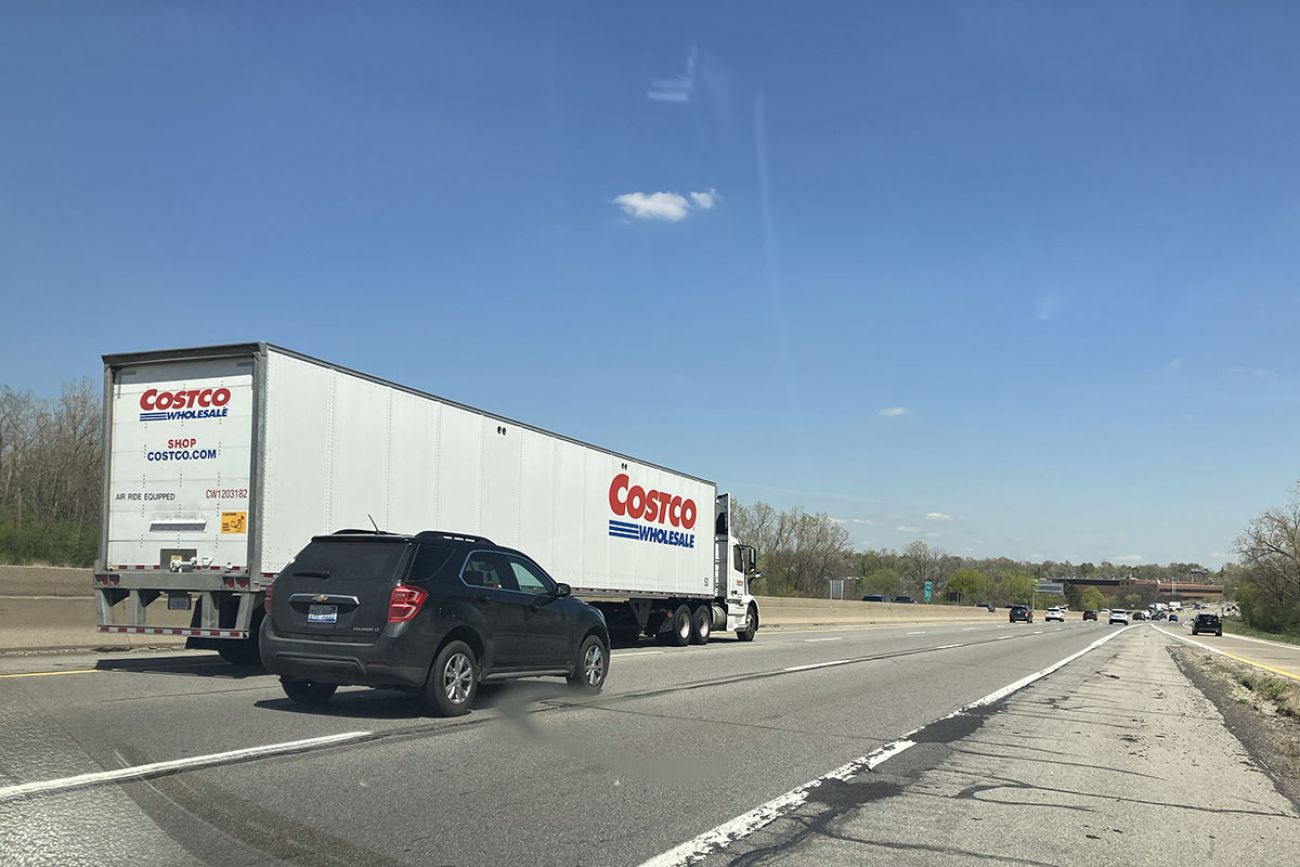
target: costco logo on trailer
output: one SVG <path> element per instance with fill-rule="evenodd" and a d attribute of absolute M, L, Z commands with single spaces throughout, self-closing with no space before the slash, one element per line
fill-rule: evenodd
<path fill-rule="evenodd" d="M 139 415 L 139 421 L 154 421 L 190 419 L 221 418 L 227 417 L 231 393 L 228 387 L 165 391 L 154 388 L 145 391 L 141 396 L 139 404 L 142 411 Z"/>
<path fill-rule="evenodd" d="M 697 507 L 694 500 L 675 495 L 670 492 L 646 489 L 639 485 L 632 485 L 629 474 L 621 473 L 613 477 L 609 490 L 609 502 L 612 512 L 617 516 L 634 519 L 633 521 L 610 519 L 609 524 L 609 536 L 688 548 L 695 548 L 695 534 L 687 532 L 694 527 L 697 517 Z"/>

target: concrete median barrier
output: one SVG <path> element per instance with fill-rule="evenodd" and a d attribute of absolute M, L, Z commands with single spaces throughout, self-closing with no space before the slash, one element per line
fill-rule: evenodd
<path fill-rule="evenodd" d="M 181 644 L 184 638 L 105 634 L 97 632 L 91 570 L 50 567 L 0 566 L 0 651 L 32 651 L 43 649 L 102 647 L 121 648 Z M 1004 608 L 993 612 L 971 606 L 876 603 L 842 600 L 777 597 L 758 597 L 764 627 L 789 628 L 808 626 L 917 624 L 954 622 L 987 623 L 1003 621 L 1008 616 Z M 188 626 L 189 612 L 150 608 L 151 626 Z"/>
<path fill-rule="evenodd" d="M 868 625 L 909 624 L 955 622 L 989 623 L 1005 620 L 1007 616 L 1005 609 L 992 612 L 972 606 L 878 603 L 844 600 L 779 597 L 758 597 L 763 626 L 786 627 L 817 625 Z"/>

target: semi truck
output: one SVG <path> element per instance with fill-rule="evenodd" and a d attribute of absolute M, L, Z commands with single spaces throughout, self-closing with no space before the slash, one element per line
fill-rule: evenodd
<path fill-rule="evenodd" d="M 616 641 L 646 635 L 674 645 L 707 642 L 714 632 L 731 631 L 742 641 L 752 640 L 760 624 L 759 606 L 750 591 L 758 553 L 732 535 L 730 496 L 710 481 L 263 342 L 104 355 L 104 449 L 102 526 L 94 580 L 99 632 L 187 637 L 187 646 L 214 649 L 232 663 L 255 665 L 266 592 L 279 572 L 313 536 L 352 528 L 414 533 L 429 529 L 478 536 L 527 552 L 551 574 L 601 610 Z M 179 613 L 162 625 L 159 610 L 190 612 L 188 627 Z"/>

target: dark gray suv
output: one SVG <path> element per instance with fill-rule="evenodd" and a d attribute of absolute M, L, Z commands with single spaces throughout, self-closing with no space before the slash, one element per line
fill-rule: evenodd
<path fill-rule="evenodd" d="M 602 613 L 570 595 L 569 585 L 557 582 L 524 553 L 496 545 L 486 538 L 431 531 L 408 535 L 348 530 L 315 538 L 280 572 L 267 596 L 260 646 L 263 665 L 279 677 L 286 694 L 297 702 L 316 705 L 327 702 L 340 684 L 396 688 L 421 694 L 428 709 L 441 716 L 459 715 L 469 711 L 480 682 L 534 676 L 564 676 L 579 690 L 600 691 L 609 670 L 609 638 Z"/>

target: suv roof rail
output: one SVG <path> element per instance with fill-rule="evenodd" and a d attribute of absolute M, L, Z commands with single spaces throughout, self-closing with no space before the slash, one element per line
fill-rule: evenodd
<path fill-rule="evenodd" d="M 382 531 L 371 529 L 363 529 L 349 528 L 334 531 L 328 535 L 353 535 L 357 534 L 374 535 L 397 535 L 386 531 Z"/>
<path fill-rule="evenodd" d="M 483 536 L 471 534 L 429 530 L 425 530 L 416 534 L 416 539 L 428 539 L 432 538 L 443 539 L 451 541 L 466 541 L 478 544 L 495 545 L 493 541 Z"/>

